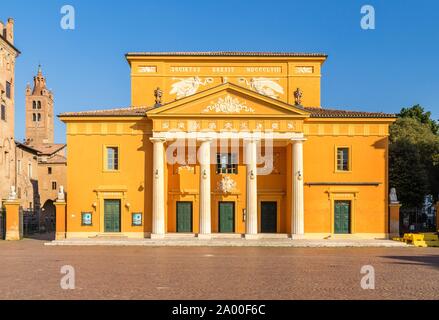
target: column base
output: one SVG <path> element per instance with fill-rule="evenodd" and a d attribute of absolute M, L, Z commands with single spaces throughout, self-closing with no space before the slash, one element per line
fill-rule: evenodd
<path fill-rule="evenodd" d="M 205 240 L 209 240 L 212 239 L 212 234 L 198 234 L 197 237 L 199 239 Z"/>
<path fill-rule="evenodd" d="M 294 240 L 300 240 L 305 239 L 305 235 L 303 234 L 291 234 L 291 239 Z"/>
<path fill-rule="evenodd" d="M 260 238 L 258 234 L 245 234 L 244 237 L 247 240 L 256 240 Z"/>
<path fill-rule="evenodd" d="M 66 239 L 66 233 L 64 232 L 56 232 L 55 236 L 55 240 L 62 240 Z"/>
<path fill-rule="evenodd" d="M 18 231 L 7 231 L 5 236 L 5 240 L 8 241 L 16 241 L 21 240 L 20 232 Z"/>
<path fill-rule="evenodd" d="M 151 234 L 151 239 L 163 239 L 165 238 L 165 234 Z"/>

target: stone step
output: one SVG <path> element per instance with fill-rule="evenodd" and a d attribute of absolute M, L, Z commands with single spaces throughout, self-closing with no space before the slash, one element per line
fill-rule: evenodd
<path fill-rule="evenodd" d="M 91 239 L 99 239 L 97 240 L 110 239 L 108 240 L 118 239 L 122 240 L 124 239 L 128 239 L 128 237 L 119 233 L 106 233 L 104 234 L 99 234 L 95 236 L 89 237 Z"/>

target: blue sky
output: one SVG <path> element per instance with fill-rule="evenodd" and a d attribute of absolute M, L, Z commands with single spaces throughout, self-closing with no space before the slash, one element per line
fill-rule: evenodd
<path fill-rule="evenodd" d="M 16 64 L 16 135 L 18 141 L 24 139 L 24 91 L 27 82 L 31 82 L 40 62 L 49 85 L 55 94 L 55 114 L 70 111 L 126 106 L 130 104 L 129 68 L 123 54 L 133 51 L 278 51 L 325 52 L 330 56 L 323 69 L 322 86 L 322 105 L 326 107 L 375 111 L 398 112 L 400 108 L 418 103 L 433 112 L 434 118 L 439 119 L 439 1 L 370 0 L 304 1 L 268 0 L 236 1 L 163 0 L 157 1 L 140 0 L 108 1 L 101 0 L 37 1 L 14 0 L 2 3 L 2 15 L 0 19 L 4 21 L 10 16 L 15 19 L 15 44 L 23 52 Z M 373 5 L 376 11 L 376 29 L 366 31 L 360 28 L 361 7 L 366 4 Z M 76 11 L 76 29 L 67 31 L 60 28 L 61 7 L 66 4 L 73 5 Z M 65 126 L 56 118 L 55 125 L 55 140 L 65 142 Z"/>

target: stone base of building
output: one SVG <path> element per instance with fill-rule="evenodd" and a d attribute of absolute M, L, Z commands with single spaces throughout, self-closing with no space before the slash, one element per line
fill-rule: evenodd
<path fill-rule="evenodd" d="M 244 237 L 245 239 L 250 240 L 255 240 L 260 239 L 260 236 L 257 234 L 245 234 Z"/>
<path fill-rule="evenodd" d="M 66 239 L 66 233 L 64 232 L 56 232 L 55 237 L 56 240 L 61 240 Z"/>
<path fill-rule="evenodd" d="M 19 230 L 12 230 L 14 231 L 8 230 L 10 231 L 7 231 L 5 236 L 5 240 L 10 241 L 14 241 L 21 240 L 22 237 L 21 236 Z"/>
<path fill-rule="evenodd" d="M 165 238 L 165 234 L 153 234 L 153 232 L 150 236 L 151 239 L 163 239 Z"/>
<path fill-rule="evenodd" d="M 410 245 L 400 241 L 369 239 L 314 239 L 292 240 L 287 238 L 279 239 L 262 239 L 248 240 L 243 238 L 235 239 L 220 239 L 220 238 L 203 241 L 196 238 L 188 239 L 183 238 L 179 239 L 174 238 L 154 239 L 147 238 L 143 239 L 95 239 L 89 238 L 87 239 L 73 239 L 57 240 L 45 243 L 45 245 L 54 246 L 124 246 L 148 246 L 155 247 L 159 246 L 174 247 L 202 247 L 206 246 L 213 247 L 270 247 L 323 248 L 321 247 L 336 248 L 369 247 L 410 247 Z"/>
<path fill-rule="evenodd" d="M 359 239 L 372 240 L 376 239 L 381 240 L 389 239 L 390 237 L 389 233 L 363 233 L 345 234 L 341 234 L 321 233 L 306 233 L 302 239 Z"/>
<path fill-rule="evenodd" d="M 239 239 L 243 238 L 247 240 L 279 239 L 306 240 L 310 240 L 314 239 L 319 240 L 329 239 L 342 240 L 344 239 L 349 240 L 378 240 L 391 239 L 393 235 L 386 233 L 366 233 L 344 234 L 318 233 L 306 233 L 303 235 L 291 235 L 284 233 L 278 233 L 270 234 L 266 233 L 252 234 L 226 233 L 197 234 L 191 233 L 167 233 L 163 235 L 153 234 L 149 232 L 128 232 L 114 233 L 84 232 L 67 232 L 63 238 L 64 233 L 56 234 L 56 240 L 71 239 L 88 239 L 116 238 L 139 239 L 150 239 L 185 240 L 196 239 L 200 240 L 231 239 Z"/>

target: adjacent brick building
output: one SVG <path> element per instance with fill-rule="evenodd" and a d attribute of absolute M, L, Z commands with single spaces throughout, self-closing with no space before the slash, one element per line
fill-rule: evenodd
<path fill-rule="evenodd" d="M 14 97 L 15 89 L 15 61 L 20 52 L 14 45 L 14 20 L 9 18 L 6 24 L 0 22 L 0 133 L 0 209 L 4 200 L 8 198 L 11 191 L 11 187 L 15 187 L 16 195 L 23 210 L 29 210 L 38 214 L 43 220 L 47 215 L 54 216 L 54 209 L 53 202 L 56 198 L 59 187 L 66 185 L 66 159 L 65 155 L 66 145 L 54 143 L 54 122 L 53 115 L 54 97 L 52 92 L 46 87 L 46 81 L 40 66 L 37 74 L 34 78 L 33 86 L 27 85 L 26 90 L 26 137 L 24 142 L 15 141 L 14 125 L 15 103 Z"/>
<path fill-rule="evenodd" d="M 15 184 L 15 154 L 14 131 L 14 113 L 15 103 L 14 99 L 15 85 L 15 62 L 20 53 L 18 49 L 14 46 L 14 20 L 9 17 L 6 24 L 0 21 L 0 182 L 0 202 L 5 198 L 7 198 L 10 191 L 10 186 Z"/>

